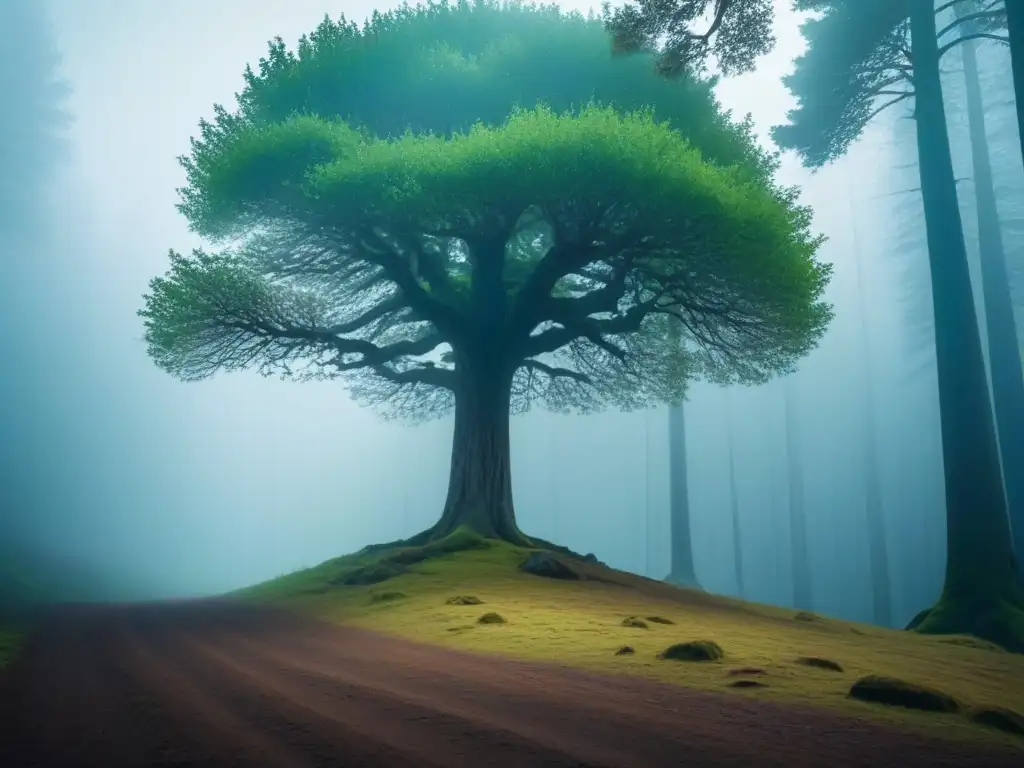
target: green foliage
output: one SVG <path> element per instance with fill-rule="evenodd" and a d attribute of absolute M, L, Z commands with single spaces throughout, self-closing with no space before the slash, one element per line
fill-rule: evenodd
<path fill-rule="evenodd" d="M 153 281 L 142 313 L 151 354 L 162 368 L 186 380 L 247 367 L 301 379 L 345 376 L 356 397 L 398 415 L 427 417 L 447 410 L 458 387 L 457 360 L 485 355 L 515 370 L 511 408 L 522 411 L 538 400 L 552 408 L 590 410 L 608 402 L 626 408 L 680 398 L 687 379 L 699 374 L 722 381 L 761 381 L 792 366 L 819 338 L 832 314 L 820 300 L 829 272 L 813 258 L 821 240 L 810 233 L 810 212 L 798 204 L 796 190 L 778 188 L 770 179 L 777 160 L 757 149 L 748 122 L 736 124 L 715 103 L 708 80 L 659 78 L 650 70 L 651 56 L 612 57 L 601 21 L 519 4 L 479 3 L 408 8 L 374 18 L 365 29 L 327 19 L 291 53 L 277 40 L 256 73 L 248 70 L 236 113 L 219 106 L 182 162 L 188 175 L 180 207 L 198 233 L 233 245 L 223 253 L 172 254 L 169 273 Z"/>
<path fill-rule="evenodd" d="M 913 63 L 910 53 L 909 0 L 796 0 L 794 6 L 798 10 L 818 12 L 801 27 L 807 43 L 807 51 L 797 59 L 794 72 L 783 80 L 798 102 L 798 108 L 788 113 L 790 124 L 775 127 L 772 132 L 774 140 L 782 149 L 795 149 L 809 167 L 820 167 L 842 156 L 874 117 L 885 109 L 913 97 Z M 977 0 L 955 0 L 943 6 L 945 10 L 954 9 L 963 16 L 939 30 L 940 56 L 967 37 L 978 34 L 989 36 L 1005 25 L 1005 9 Z"/>
<path fill-rule="evenodd" d="M 774 0 L 636 0 L 612 10 L 606 1 L 604 8 L 605 22 L 614 37 L 615 48 L 619 51 L 657 50 L 659 54 L 657 65 L 659 72 L 672 77 L 687 72 L 704 72 L 711 58 L 715 59 L 720 70 L 728 76 L 753 70 L 757 57 L 770 52 L 775 43 L 772 27 L 774 19 Z"/>

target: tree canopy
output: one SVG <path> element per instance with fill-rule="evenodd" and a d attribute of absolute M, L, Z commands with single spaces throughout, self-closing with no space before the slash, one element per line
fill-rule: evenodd
<path fill-rule="evenodd" d="M 151 356 L 165 370 L 184 379 L 204 378 L 217 371 L 257 366 L 266 373 L 318 378 L 348 374 L 356 396 L 406 416 L 437 414 L 451 405 L 456 376 L 448 351 L 482 342 L 505 349 L 515 372 L 513 410 L 540 400 L 553 408 L 591 409 L 609 401 L 625 407 L 678 398 L 685 379 L 679 367 L 724 381 L 759 381 L 790 366 L 817 342 L 831 315 L 820 299 L 830 271 L 813 259 L 820 240 L 809 232 L 810 212 L 739 170 L 709 165 L 678 133 L 645 112 L 623 117 L 610 108 L 590 106 L 573 115 L 542 108 L 514 113 L 503 126 L 474 125 L 466 134 L 373 137 L 341 121 L 303 114 L 277 124 L 241 126 L 228 141 L 207 145 L 195 153 L 182 207 L 196 231 L 215 241 L 242 240 L 222 253 L 172 254 L 169 274 L 153 281 L 143 314 Z M 670 318 L 682 324 L 689 342 L 684 360 L 666 330 Z M 480 297 L 480 274 L 498 273 L 501 293 Z"/>
<path fill-rule="evenodd" d="M 607 26 L 612 33 L 616 50 L 623 52 L 649 50 L 658 52 L 657 67 L 662 74 L 672 76 L 680 74 L 705 72 L 712 58 L 724 75 L 733 75 L 752 70 L 758 56 L 769 53 L 776 43 L 772 28 L 774 17 L 774 0 L 635 0 L 612 10 L 609 3 L 604 3 L 604 15 Z"/>
<path fill-rule="evenodd" d="M 794 0 L 796 10 L 819 12 L 803 24 L 802 33 L 807 42 L 806 52 L 797 58 L 793 73 L 783 79 L 799 105 L 787 115 L 791 124 L 776 126 L 771 133 L 779 147 L 796 150 L 810 167 L 820 167 L 843 155 L 874 117 L 890 106 L 914 97 L 914 67 L 910 38 L 910 0 Z M 997 31 L 1005 27 L 1005 5 L 981 0 L 951 0 L 942 9 L 958 8 L 960 16 L 938 30 L 940 56 L 964 40 L 981 39 L 1006 40 Z"/>

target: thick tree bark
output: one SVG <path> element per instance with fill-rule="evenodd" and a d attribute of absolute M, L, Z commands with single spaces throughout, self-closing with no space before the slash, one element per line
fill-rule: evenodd
<path fill-rule="evenodd" d="M 1024 157 L 1024 0 L 1005 0 L 1009 43 L 1011 58 L 1011 68 L 1013 76 L 1019 135 L 1022 151 Z"/>
<path fill-rule="evenodd" d="M 688 491 L 688 470 L 686 456 L 686 438 L 684 404 L 678 403 L 669 405 L 669 414 L 670 520 L 671 571 L 665 580 L 671 583 L 686 587 L 701 588 L 695 575 Z"/>
<path fill-rule="evenodd" d="M 932 284 L 947 516 L 947 561 L 944 589 L 939 601 L 917 624 L 917 630 L 934 633 L 971 633 L 1016 650 L 1024 650 L 1024 604 L 1017 586 L 1009 523 L 996 434 L 958 204 L 942 95 L 933 0 L 911 0 L 911 22 L 916 101 L 916 130 Z"/>
<path fill-rule="evenodd" d="M 865 433 L 863 437 L 863 466 L 865 489 L 865 507 L 868 538 L 873 620 L 878 626 L 892 627 L 892 606 L 891 583 L 884 510 L 878 457 L 873 394 L 870 339 L 868 334 L 865 287 L 858 239 L 854 230 L 858 282 L 858 294 L 863 354 L 865 409 Z"/>
<path fill-rule="evenodd" d="M 784 382 L 784 390 L 786 425 L 786 436 L 789 496 L 793 596 L 793 606 L 801 610 L 810 610 L 813 606 L 813 595 L 807 539 L 802 466 L 799 447 L 800 439 L 793 384 L 791 380 Z"/>
<path fill-rule="evenodd" d="M 745 593 L 745 588 L 742 549 L 742 542 L 739 513 L 738 495 L 735 471 L 733 426 L 732 428 L 731 412 L 727 427 L 729 475 L 730 508 L 733 536 L 734 571 L 737 588 L 737 595 L 743 597 Z"/>
<path fill-rule="evenodd" d="M 486 537 L 497 538 L 519 544 L 530 544 L 529 540 L 520 532 L 515 520 L 511 481 L 509 413 L 513 368 L 494 356 L 457 354 L 456 368 L 458 380 L 455 396 L 455 421 L 448 493 L 441 519 L 429 532 L 429 539 L 443 538 L 461 527 Z"/>
<path fill-rule="evenodd" d="M 996 426 L 1019 580 L 1024 582 L 1024 374 L 1022 370 L 1020 350 L 992 172 L 976 54 L 976 43 L 968 40 L 962 47 L 974 176 L 974 185 L 978 220 L 981 275 Z"/>

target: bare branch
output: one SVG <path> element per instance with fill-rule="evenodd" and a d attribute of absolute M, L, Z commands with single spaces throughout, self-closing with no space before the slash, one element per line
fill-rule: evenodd
<path fill-rule="evenodd" d="M 940 57 L 956 46 L 968 41 L 982 39 L 987 39 L 1006 44 L 1009 44 L 1009 38 L 991 33 L 974 33 L 969 35 L 963 36 L 947 44 L 940 47 L 938 55 Z"/>
<path fill-rule="evenodd" d="M 581 372 L 565 368 L 559 367 L 551 366 L 535 359 L 526 359 L 522 361 L 522 366 L 532 371 L 540 372 L 553 379 L 558 378 L 568 378 L 583 384 L 591 384 L 592 380 L 590 376 Z"/>

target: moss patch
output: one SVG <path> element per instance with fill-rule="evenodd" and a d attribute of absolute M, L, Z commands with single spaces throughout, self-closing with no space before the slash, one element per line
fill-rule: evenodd
<path fill-rule="evenodd" d="M 403 599 L 407 597 L 405 593 L 398 591 L 384 591 L 380 592 L 373 592 L 370 596 L 370 601 L 374 603 L 391 602 Z"/>
<path fill-rule="evenodd" d="M 616 650 L 615 655 L 621 656 L 622 655 L 631 655 L 635 654 L 635 650 L 632 646 L 624 645 Z"/>
<path fill-rule="evenodd" d="M 863 701 L 932 712 L 957 712 L 961 707 L 955 698 L 939 690 L 900 679 L 870 675 L 860 679 L 851 687 L 850 696 Z"/>
<path fill-rule="evenodd" d="M 633 628 L 648 629 L 648 624 L 643 620 L 634 616 L 624 618 L 621 622 L 621 626 L 626 627 Z"/>
<path fill-rule="evenodd" d="M 730 688 L 762 688 L 767 687 L 765 683 L 755 680 L 743 679 L 733 681 L 729 685 Z"/>
<path fill-rule="evenodd" d="M 658 655 L 660 659 L 686 661 L 714 661 L 723 658 L 724 653 L 721 647 L 713 641 L 705 640 L 696 640 L 671 645 Z"/>
<path fill-rule="evenodd" d="M 977 724 L 962 713 L 927 712 L 867 703 L 848 696 L 854 681 L 869 675 L 901 678 L 944 691 L 970 709 L 982 707 L 1024 712 L 1024 656 L 992 651 L 963 637 L 922 635 L 811 615 L 810 620 L 794 620 L 794 610 L 744 602 L 612 570 L 595 562 L 564 556 L 581 575 L 579 580 L 546 579 L 522 573 L 519 567 L 531 550 L 490 541 L 412 563 L 383 587 L 332 585 L 329 580 L 386 557 L 387 548 L 371 548 L 241 591 L 240 596 L 266 601 L 326 619 L 454 649 L 567 665 L 610 674 L 636 675 L 688 687 L 722 692 L 744 674 L 729 676 L 726 669 L 760 669 L 770 685 L 752 692 L 761 699 L 816 706 L 941 738 L 1020 746 L 1020 737 Z M 718 664 L 667 663 L 656 657 L 672 640 L 687 638 L 713 638 L 728 649 L 728 668 Z M 481 626 L 464 605 L 446 603 L 452 596 L 477 595 L 509 622 L 495 627 Z M 623 616 L 666 617 L 678 626 L 640 630 L 619 625 Z M 844 672 L 827 673 L 792 662 L 797 655 L 841 661 Z M 408 597 L 385 603 L 370 602 L 372 591 L 401 591 Z M 628 644 L 636 653 L 616 655 L 614 650 Z M 685 626 L 683 638 L 671 636 Z"/>
<path fill-rule="evenodd" d="M 502 616 L 495 612 L 489 612 L 480 616 L 476 621 L 480 624 L 504 624 L 508 621 Z"/>
<path fill-rule="evenodd" d="M 670 619 L 660 616 L 649 616 L 645 618 L 648 622 L 665 625 L 673 625 L 676 623 Z"/>

